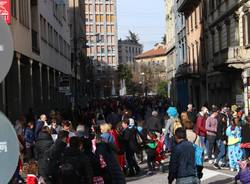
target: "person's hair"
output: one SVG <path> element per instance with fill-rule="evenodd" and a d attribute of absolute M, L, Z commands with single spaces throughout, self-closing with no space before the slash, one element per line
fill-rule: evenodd
<path fill-rule="evenodd" d="M 107 132 L 111 130 L 111 124 L 106 123 L 102 123 L 101 125 L 100 123 L 100 128 L 102 132 Z"/>
<path fill-rule="evenodd" d="M 37 175 L 38 171 L 38 165 L 36 161 L 34 160 L 30 160 L 27 166 L 27 172 L 26 170 L 27 174 L 30 174 Z"/>
<path fill-rule="evenodd" d="M 193 129 L 193 125 L 194 127 L 193 123 L 189 118 L 187 112 L 182 112 L 181 115 L 181 121 L 183 125 L 186 129 Z"/>
<path fill-rule="evenodd" d="M 71 136 L 70 141 L 69 143 L 70 147 L 74 148 L 79 149 L 80 145 L 80 141 L 78 137 L 74 136 L 76 137 L 72 137 Z"/>
<path fill-rule="evenodd" d="M 129 125 L 129 119 L 125 119 L 121 121 L 123 122 L 122 123 Z"/>
<path fill-rule="evenodd" d="M 185 128 L 179 127 L 181 128 L 177 128 L 175 132 L 175 135 L 177 139 L 186 139 L 187 135 L 186 137 L 186 132 Z"/>
<path fill-rule="evenodd" d="M 48 126 L 44 126 L 43 128 L 42 126 L 41 132 L 45 133 L 49 133 L 50 135 L 51 132 Z"/>
<path fill-rule="evenodd" d="M 51 119 L 51 123 L 57 123 L 56 119 L 52 118 L 54 119 Z"/>
<path fill-rule="evenodd" d="M 64 130 L 61 130 L 58 134 L 58 139 L 61 140 L 64 138 L 67 138 L 69 136 L 69 132 Z"/>
<path fill-rule="evenodd" d="M 28 121 L 27 126 L 27 127 L 31 127 L 29 126 L 34 125 L 34 122 L 32 121 Z"/>
<path fill-rule="evenodd" d="M 62 126 L 65 126 L 70 127 L 71 125 L 70 121 L 66 120 L 65 119 L 62 123 Z"/>

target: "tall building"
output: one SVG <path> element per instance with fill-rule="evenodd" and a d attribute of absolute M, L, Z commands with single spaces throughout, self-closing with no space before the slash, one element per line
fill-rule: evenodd
<path fill-rule="evenodd" d="M 95 74 L 94 81 L 90 81 L 94 83 L 94 87 L 96 92 L 95 96 L 99 97 L 103 97 L 105 92 L 107 95 L 111 89 L 110 79 L 115 79 L 113 71 L 117 69 L 118 63 L 118 49 L 117 26 L 117 15 L 116 0 L 84 0 L 85 20 L 85 27 L 87 50 L 87 57 L 92 61 L 95 70 Z"/>
<path fill-rule="evenodd" d="M 183 67 L 184 69 L 187 63 L 186 40 L 186 35 L 185 18 L 184 14 L 180 12 L 176 11 L 175 14 L 175 33 L 176 41 L 175 39 L 176 55 L 176 76 L 175 74 L 176 81 L 177 101 L 178 101 L 179 107 L 181 110 L 185 111 L 187 106 L 189 102 L 188 91 L 188 84 L 185 73 L 183 73 Z M 174 6 L 177 11 L 178 5 L 177 7 L 179 0 L 175 0 L 174 2 Z"/>
<path fill-rule="evenodd" d="M 168 63 L 166 71 L 167 72 L 168 90 L 168 95 L 175 104 L 176 102 L 176 85 L 175 81 L 176 67 L 176 50 L 175 43 L 176 45 L 175 28 L 175 14 L 176 10 L 174 4 L 175 6 L 174 0 L 165 0 L 165 4 L 166 22 L 166 41 L 167 63 Z"/>
<path fill-rule="evenodd" d="M 52 109 L 60 109 L 70 106 L 69 97 L 58 91 L 60 77 L 66 74 L 66 75 L 71 75 L 70 37 L 69 23 L 67 17 L 68 3 L 58 4 L 54 1 L 13 0 L 11 3 L 11 12 L 12 14 L 10 27 L 12 32 L 14 43 L 14 49 L 15 51 L 12 66 L 4 82 L 1 83 L 0 98 L 0 108 L 13 120 L 23 113 L 27 113 L 30 107 L 37 112 L 48 112 Z"/>
<path fill-rule="evenodd" d="M 135 56 L 136 56 L 142 53 L 143 47 L 140 43 L 136 43 L 130 40 L 119 40 L 118 42 L 119 64 L 124 64 L 124 65 L 128 64 L 131 65 L 135 64 Z"/>
<path fill-rule="evenodd" d="M 177 9 L 179 12 L 184 14 L 185 18 L 185 22 L 186 26 L 185 25 L 186 40 L 187 54 L 186 63 L 185 63 L 179 67 L 180 76 L 183 76 L 186 81 L 188 88 L 187 92 L 188 96 L 188 102 L 193 104 L 198 108 L 203 105 L 206 101 L 206 90 L 205 92 L 206 85 L 206 81 L 204 68 L 205 64 L 203 47 L 204 43 L 203 30 L 204 30 L 203 23 L 204 23 L 203 18 L 203 0 L 177 0 Z"/>
<path fill-rule="evenodd" d="M 116 68 L 118 64 L 118 50 L 117 27 L 117 23 L 116 4 L 116 0 L 85 0 L 84 5 L 85 3 L 85 25 L 86 39 L 88 47 L 87 52 L 87 56 L 93 59 L 97 66 L 110 66 Z"/>

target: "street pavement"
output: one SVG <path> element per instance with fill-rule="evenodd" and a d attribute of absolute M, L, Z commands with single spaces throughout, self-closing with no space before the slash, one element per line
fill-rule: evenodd
<path fill-rule="evenodd" d="M 237 173 L 236 172 L 232 172 L 228 170 L 218 170 L 213 168 L 212 165 L 205 163 L 203 173 L 204 174 L 201 183 L 204 184 L 233 184 L 234 182 L 234 177 Z M 168 173 L 167 169 L 164 173 L 158 172 L 155 174 L 151 176 L 147 176 L 146 174 L 147 168 L 146 169 L 146 164 L 142 164 L 140 167 L 142 168 L 142 170 L 139 176 L 127 178 L 127 183 L 130 184 L 166 184 L 168 183 L 167 176 L 168 178 Z M 168 163 L 166 162 L 164 165 L 165 169 L 166 168 L 168 167 Z"/>

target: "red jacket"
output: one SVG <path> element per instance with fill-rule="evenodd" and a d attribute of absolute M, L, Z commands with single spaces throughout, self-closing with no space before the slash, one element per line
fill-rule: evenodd
<path fill-rule="evenodd" d="M 208 119 L 204 116 L 199 115 L 196 121 L 196 126 L 195 131 L 197 135 L 205 137 L 206 135 L 206 127 L 205 129 L 206 123 L 206 119 Z"/>

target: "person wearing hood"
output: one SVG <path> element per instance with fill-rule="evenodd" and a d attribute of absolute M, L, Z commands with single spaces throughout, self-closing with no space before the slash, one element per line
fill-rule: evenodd
<path fill-rule="evenodd" d="M 165 131 L 166 141 L 166 145 L 168 150 L 171 151 L 174 145 L 174 134 L 176 129 L 180 127 L 182 127 L 180 120 L 178 117 L 178 113 L 176 108 L 174 107 L 169 107 L 166 112 L 169 118 L 166 122 L 165 125 Z"/>
<path fill-rule="evenodd" d="M 53 145 L 53 141 L 52 137 L 50 133 L 49 127 L 43 127 L 40 132 L 34 147 L 34 153 L 35 159 L 36 161 L 37 159 L 39 168 L 38 173 L 41 176 L 45 176 L 46 170 L 47 169 L 43 161 L 44 157 L 44 153 Z"/>

